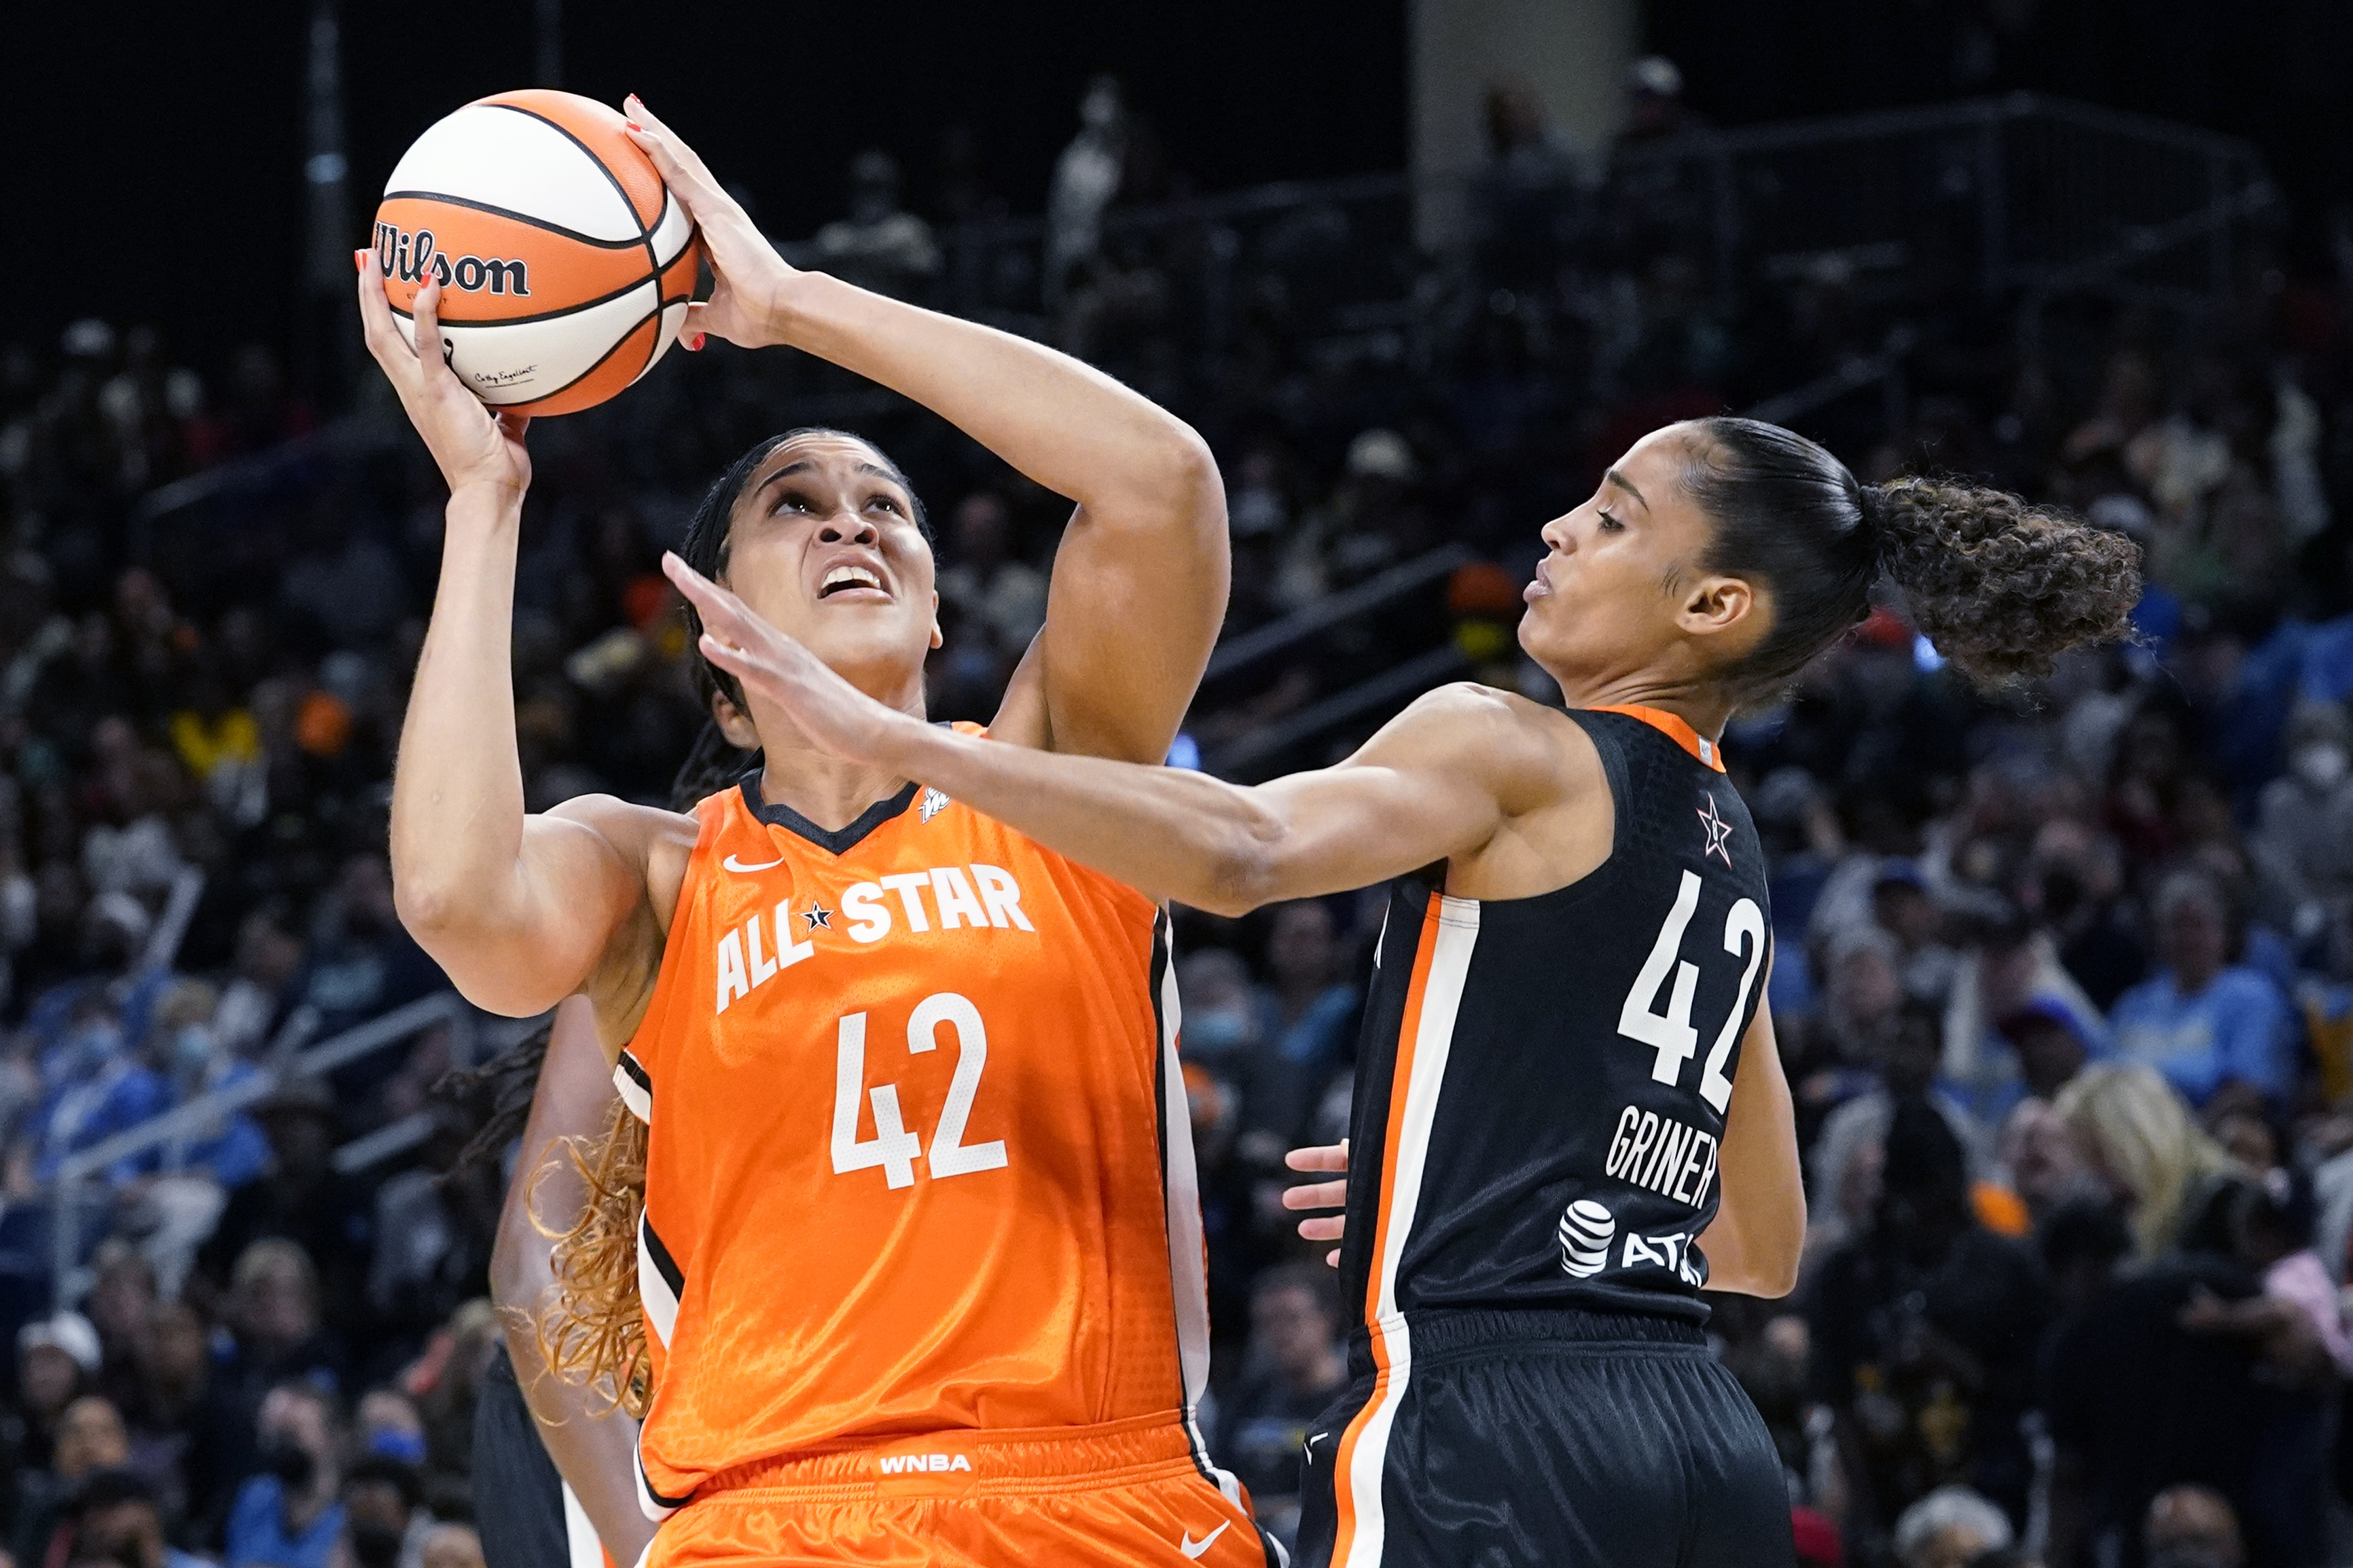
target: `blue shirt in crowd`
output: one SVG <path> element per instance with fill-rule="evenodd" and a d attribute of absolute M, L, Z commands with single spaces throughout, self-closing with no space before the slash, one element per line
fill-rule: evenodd
<path fill-rule="evenodd" d="M 240 1486 L 226 1529 L 226 1568 L 330 1568 L 346 1518 L 343 1503 L 330 1504 L 300 1536 L 290 1536 L 285 1531 L 283 1485 L 274 1474 L 252 1477 Z"/>
<path fill-rule="evenodd" d="M 2181 995 L 2168 969 L 2122 994 L 2110 1015 L 2116 1057 L 2156 1068 L 2191 1102 L 2202 1104 L 2226 1079 L 2238 1079 L 2274 1097 L 2284 1097 L 2291 1086 L 2292 1066 L 2284 1047 L 2288 1014 L 2274 984 L 2263 974 L 2242 966 L 2224 967 L 2200 994 Z"/>

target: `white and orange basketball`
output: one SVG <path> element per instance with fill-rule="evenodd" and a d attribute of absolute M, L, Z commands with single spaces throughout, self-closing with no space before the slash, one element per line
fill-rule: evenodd
<path fill-rule="evenodd" d="M 533 415 L 571 413 L 606 401 L 642 375 L 675 341 L 695 288 L 701 248 L 698 232 L 647 157 L 627 136 L 623 116 L 599 102 L 559 90 L 530 89 L 504 93 L 467 105 L 427 129 L 395 166 L 375 219 L 375 242 L 394 314 L 414 346 L 411 307 L 428 273 L 441 282 L 439 319 L 450 365 L 470 390 L 494 408 Z"/>

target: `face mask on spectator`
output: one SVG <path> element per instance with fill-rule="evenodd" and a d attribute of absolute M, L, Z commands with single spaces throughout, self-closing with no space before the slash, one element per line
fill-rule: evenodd
<path fill-rule="evenodd" d="M 121 1039 L 119 1027 L 111 1019 L 92 1018 L 77 1026 L 67 1036 L 68 1058 L 77 1068 L 94 1068 L 104 1065 L 119 1049 Z"/>
<path fill-rule="evenodd" d="M 369 1440 L 369 1450 L 374 1455 L 421 1467 L 427 1457 L 427 1444 L 421 1434 L 385 1427 L 372 1434 Z"/>
<path fill-rule="evenodd" d="M 201 1072 L 210 1062 L 213 1052 L 213 1043 L 209 1032 L 199 1026 L 191 1026 L 181 1028 L 176 1034 L 173 1043 L 173 1058 L 175 1072 L 192 1076 Z"/>
<path fill-rule="evenodd" d="M 263 1471 L 276 1476 L 288 1492 L 300 1492 L 308 1487 L 314 1475 L 315 1462 L 311 1455 L 291 1438 L 281 1433 L 271 1433 L 264 1436 L 257 1450 L 257 1458 Z"/>
<path fill-rule="evenodd" d="M 396 1568 L 403 1543 L 403 1531 L 372 1521 L 353 1524 L 350 1528 L 351 1553 L 361 1568 Z"/>
<path fill-rule="evenodd" d="M 2346 777 L 2348 770 L 2348 758 L 2346 749 L 2332 742 L 2317 742 L 2298 748 L 2291 758 L 2291 765 L 2296 776 L 2309 788 L 2319 793 L 2332 792 Z"/>

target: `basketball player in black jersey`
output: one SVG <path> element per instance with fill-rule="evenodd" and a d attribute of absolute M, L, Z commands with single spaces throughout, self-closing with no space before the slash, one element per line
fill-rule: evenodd
<path fill-rule="evenodd" d="M 1560 688 L 1567 711 L 1469 684 L 1430 693 L 1340 765 L 1245 789 L 1197 774 L 1028 752 L 932 729 L 873 703 L 674 558 L 668 570 L 703 615 L 707 656 L 788 712 L 815 743 L 920 780 L 1130 884 L 1221 914 L 1395 879 L 1359 1054 L 1340 1268 L 1360 1318 L 1349 1348 L 1353 1384 L 1306 1441 L 1300 1560 L 1310 1566 L 1749 1568 L 1794 1560 L 1778 1459 L 1745 1394 L 1704 1349 L 1702 1288 L 1778 1297 L 1793 1285 L 1806 1216 L 1788 1092 L 1765 1006 L 1772 931 L 1761 845 L 1716 753 L 1716 738 L 1739 705 L 1772 694 L 1862 617 L 1883 574 L 1943 654 L 1971 677 L 1993 682 L 2043 672 L 2063 649 L 2123 636 L 2139 585 L 2134 545 L 2000 492 L 1912 479 L 1867 489 L 1814 443 L 1772 426 L 1721 417 L 1664 427 L 1633 446 L 1585 503 L 1550 522 L 1519 639 Z"/>

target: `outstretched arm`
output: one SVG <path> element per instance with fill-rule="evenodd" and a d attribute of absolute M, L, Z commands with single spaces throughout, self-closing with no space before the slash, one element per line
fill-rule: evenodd
<path fill-rule="evenodd" d="M 818 355 L 929 407 L 1046 489 L 1079 503 L 1057 555 L 1043 638 L 1022 665 L 994 732 L 1018 743 L 1140 762 L 1160 762 L 1195 691 L 1225 612 L 1229 570 L 1223 489 L 1208 447 L 1188 426 L 1119 383 L 1062 353 L 988 327 L 931 311 L 786 265 L 690 147 L 632 98 L 627 101 L 637 140 L 700 226 L 723 287 L 691 310 L 683 332 L 691 347 L 712 332 L 745 347 L 786 344 Z"/>
<path fill-rule="evenodd" d="M 1720 1204 L 1716 1215 L 1698 1238 L 1709 1264 L 1709 1289 L 1769 1298 L 1784 1297 L 1795 1287 L 1808 1220 L 1791 1096 L 1780 1059 L 1768 1006 L 1761 1003 L 1742 1043 L 1720 1152 Z"/>
<path fill-rule="evenodd" d="M 635 1564 L 655 1531 L 636 1500 L 632 1468 L 638 1425 L 621 1409 L 598 1402 L 585 1385 L 552 1374 L 542 1353 L 535 1323 L 543 1298 L 554 1282 L 551 1256 L 552 1238 L 533 1215 L 561 1231 L 583 1201 L 580 1181 L 561 1141 L 602 1133 L 616 1097 L 592 1008 L 584 997 L 573 997 L 559 1005 L 491 1258 L 491 1285 L 519 1384 L 555 1467 L 577 1496 L 615 1564 Z"/>
<path fill-rule="evenodd" d="M 1532 732 L 1502 695 L 1472 685 L 1454 685 L 1423 696 L 1342 764 L 1247 788 L 1195 773 L 1090 757 L 1053 756 L 932 726 L 870 699 L 723 589 L 670 554 L 664 568 L 703 616 L 705 655 L 783 710 L 818 746 L 931 785 L 1055 849 L 1148 893 L 1219 913 L 1240 914 L 1261 904 L 1358 888 L 1482 848 L 1512 818 L 1557 798 L 1563 789 L 1556 750 Z"/>

